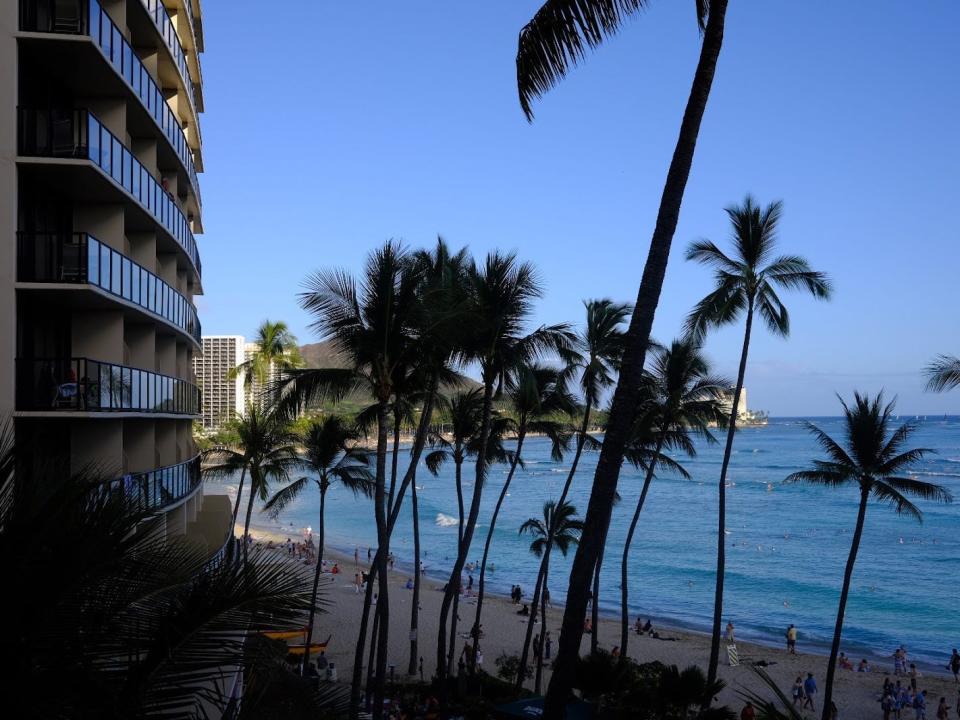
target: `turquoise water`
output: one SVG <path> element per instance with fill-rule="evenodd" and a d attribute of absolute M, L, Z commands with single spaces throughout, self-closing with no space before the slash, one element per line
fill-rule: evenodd
<path fill-rule="evenodd" d="M 800 630 L 800 648 L 823 650 L 832 635 L 840 585 L 857 510 L 856 490 L 831 490 L 779 483 L 791 472 L 808 466 L 820 454 L 802 419 L 771 419 L 769 425 L 738 431 L 729 474 L 725 617 L 736 624 L 738 637 L 780 645 L 786 625 L 793 622 Z M 960 576 L 960 501 L 948 506 L 920 502 L 924 524 L 897 515 L 886 506 L 870 506 L 845 620 L 844 649 L 853 656 L 887 657 L 900 642 L 906 644 L 912 659 L 943 668 L 951 647 L 960 646 L 957 581 Z M 723 447 L 700 444 L 698 458 L 684 461 L 692 480 L 666 475 L 654 481 L 635 536 L 629 577 L 631 616 L 642 615 L 678 627 L 708 631 L 712 617 L 716 537 L 716 487 Z M 517 535 L 520 524 L 560 493 L 570 463 L 550 461 L 547 441 L 533 438 L 524 445 L 526 469 L 518 469 L 497 524 L 491 555 L 496 569 L 488 573 L 490 589 L 505 593 L 515 583 L 531 593 L 538 565 L 528 550 L 529 539 Z M 435 478 L 422 468 L 417 478 L 424 560 L 428 574 L 445 578 L 455 549 L 457 508 L 451 466 Z M 960 417 L 920 419 L 910 445 L 938 451 L 915 467 L 915 477 L 945 485 L 960 499 Z M 327 496 L 327 544 L 351 552 L 358 543 L 363 555 L 376 538 L 370 503 L 334 487 Z M 619 612 L 621 544 L 639 493 L 642 474 L 625 465 L 618 488 L 623 499 L 613 512 L 599 606 L 606 612 Z M 256 524 L 291 533 L 317 524 L 318 496 L 306 494 L 276 523 L 261 515 Z M 470 560 L 480 558 L 492 508 L 506 475 L 505 466 L 491 468 Z M 400 567 L 412 567 L 412 529 L 407 502 L 391 543 Z M 585 511 L 597 456 L 584 454 L 570 500 Z M 570 558 L 552 560 L 551 595 L 561 602 L 565 594 Z M 815 418 L 810 420 L 836 438 L 842 433 L 838 418 Z M 473 492 L 472 467 L 465 473 L 467 498 Z"/>

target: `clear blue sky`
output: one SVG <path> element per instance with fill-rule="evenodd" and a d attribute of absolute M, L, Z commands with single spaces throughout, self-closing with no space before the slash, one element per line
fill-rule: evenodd
<path fill-rule="evenodd" d="M 526 123 L 516 99 L 514 60 L 517 32 L 538 6 L 536 1 L 375 3 L 287 2 L 274 6 L 244 1 L 205 0 L 204 225 L 202 244 L 205 296 L 198 299 L 205 333 L 251 333 L 262 318 L 285 319 L 303 342 L 313 341 L 295 296 L 306 273 L 322 267 L 358 268 L 369 249 L 390 237 L 415 245 L 431 244 L 438 233 L 479 255 L 492 248 L 513 249 L 539 266 L 547 288 L 535 322 L 581 321 L 583 298 L 635 299 L 663 182 L 700 46 L 691 0 L 659 0 L 537 104 L 534 124 Z M 690 306 L 710 289 L 709 273 L 681 259 L 687 242 L 702 236 L 724 243 L 729 234 L 722 208 L 751 191 L 762 201 L 785 200 L 780 246 L 832 275 L 837 291 L 831 304 L 787 294 L 793 330 L 788 341 L 755 332 L 747 378 L 750 405 L 778 415 L 837 414 L 836 393 L 886 388 L 906 414 L 960 412 L 960 392 L 939 396 L 923 393 L 920 369 L 938 352 L 960 353 L 960 241 L 958 237 L 960 62 L 956 39 L 960 6 L 948 0 L 862 2 L 731 0 L 724 47 L 689 182 L 654 331 L 660 340 L 674 336 Z M 706 349 L 720 372 L 735 374 L 740 327 L 711 335 Z"/>

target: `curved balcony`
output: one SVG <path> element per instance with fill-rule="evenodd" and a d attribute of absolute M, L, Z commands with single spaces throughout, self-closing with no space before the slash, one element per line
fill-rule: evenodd
<path fill-rule="evenodd" d="M 85 110 L 42 110 L 19 108 L 19 154 L 29 156 L 80 159 L 92 162 L 117 186 L 124 190 L 155 222 L 167 232 L 190 259 L 198 279 L 201 275 L 201 263 L 196 242 L 187 219 L 173 197 L 134 156 L 130 150 L 92 114 Z"/>
<path fill-rule="evenodd" d="M 20 26 L 23 31 L 89 36 L 111 66 L 133 92 L 168 142 L 182 165 L 197 201 L 198 208 L 202 205 L 199 182 L 193 154 L 184 130 L 160 89 L 120 30 L 96 0 L 77 0 L 65 3 L 56 3 L 49 0 L 21 0 Z"/>
<path fill-rule="evenodd" d="M 133 512 L 162 512 L 181 502 L 195 492 L 202 484 L 200 455 L 194 457 L 181 463 L 149 471 L 128 474 L 113 481 L 105 488 L 105 492 L 121 493 Z"/>
<path fill-rule="evenodd" d="M 173 23 L 162 0 L 140 0 L 141 4 L 153 22 L 171 56 L 186 90 L 195 118 L 197 117 L 197 106 L 202 104 L 202 97 L 195 87 L 191 76 L 187 57 Z"/>
<path fill-rule="evenodd" d="M 17 281 L 33 283 L 84 284 L 91 285 L 111 295 L 134 304 L 143 310 L 172 324 L 191 337 L 199 347 L 201 340 L 201 328 L 196 309 L 187 298 L 147 269 L 86 233 L 76 233 L 68 235 L 18 233 Z"/>
<path fill-rule="evenodd" d="M 53 358 L 17 359 L 16 407 L 18 411 L 154 414 L 196 416 L 200 411 L 200 390 L 193 384 L 181 379 L 145 370 L 80 357 L 76 358 Z"/>

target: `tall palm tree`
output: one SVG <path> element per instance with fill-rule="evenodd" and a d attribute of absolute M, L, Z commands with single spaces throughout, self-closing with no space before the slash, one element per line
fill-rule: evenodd
<path fill-rule="evenodd" d="M 696 453 L 693 437 L 701 437 L 711 443 L 716 442 L 709 428 L 710 424 L 726 425 L 726 419 L 721 400 L 729 382 L 711 376 L 708 362 L 693 338 L 672 341 L 670 347 L 655 350 L 647 385 L 649 396 L 637 425 L 637 437 L 631 444 L 627 459 L 636 466 L 646 469 L 643 485 L 625 540 L 621 564 L 621 661 L 627 657 L 629 636 L 628 597 L 628 560 L 633 537 L 652 481 L 660 465 L 684 477 L 689 477 L 685 469 L 661 452 L 666 449 L 679 451 L 692 458 Z"/>
<path fill-rule="evenodd" d="M 312 603 L 308 617 L 305 651 L 301 671 L 305 675 L 309 661 L 309 649 L 312 641 L 317 597 L 322 568 L 325 538 L 325 514 L 326 494 L 331 485 L 338 483 L 354 494 L 372 498 L 374 491 L 374 479 L 367 467 L 368 453 L 359 450 L 352 444 L 357 438 L 357 433 L 337 416 L 328 416 L 324 420 L 311 422 L 301 439 L 303 449 L 302 466 L 313 474 L 301 477 L 278 491 L 267 502 L 262 510 L 276 518 L 313 482 L 320 492 L 318 533 L 318 551 L 312 589 Z"/>
<path fill-rule="evenodd" d="M 255 501 L 266 502 L 270 494 L 270 488 L 273 483 L 289 483 L 292 476 L 300 467 L 300 459 L 296 450 L 297 437 L 283 417 L 271 409 L 262 409 L 256 405 L 251 405 L 234 427 L 238 437 L 236 447 L 216 447 L 204 452 L 204 459 L 207 465 L 206 474 L 215 477 L 233 476 L 238 472 L 249 475 L 250 483 L 243 533 L 243 552 L 245 561 L 248 555 L 250 522 Z"/>
<path fill-rule="evenodd" d="M 696 241 L 687 250 L 686 259 L 714 268 L 715 289 L 695 306 L 687 320 L 687 331 L 701 339 L 710 328 L 731 324 L 745 317 L 744 336 L 737 379 L 731 400 L 728 429 L 718 487 L 717 573 L 708 681 L 715 681 L 719 658 L 725 562 L 726 477 L 731 455 L 740 399 L 745 375 L 754 314 L 758 314 L 770 332 L 783 337 L 789 336 L 789 314 L 776 292 L 776 288 L 805 290 L 816 299 L 829 299 L 832 287 L 825 274 L 812 270 L 804 258 L 794 255 L 773 256 L 776 247 L 778 226 L 783 205 L 779 200 L 762 209 L 751 196 L 747 195 L 742 205 L 733 205 L 725 209 L 731 223 L 734 254 L 731 258 L 709 240 Z"/>
<path fill-rule="evenodd" d="M 609 524 L 625 447 L 632 427 L 649 338 L 666 271 L 671 246 L 705 108 L 709 96 L 723 39 L 727 0 L 696 0 L 696 15 L 703 38 L 700 54 L 664 187 L 631 322 L 626 337 L 622 369 L 612 404 L 585 520 L 586 529 L 574 559 L 557 657 L 544 710 L 548 720 L 560 719 L 577 664 L 590 582 Z M 647 0 L 546 0 L 530 22 L 521 30 L 516 63 L 520 102 L 529 120 L 532 116 L 532 100 L 550 90 L 566 73 L 571 65 L 583 60 L 587 47 L 596 48 L 619 30 L 626 18 L 647 7 Z"/>
<path fill-rule="evenodd" d="M 859 493 L 859 509 L 843 579 L 824 692 L 822 719 L 830 720 L 833 686 L 845 611 L 851 580 L 863 531 L 868 504 L 871 499 L 891 506 L 899 514 L 906 515 L 922 522 L 922 512 L 907 496 L 938 502 L 951 502 L 951 493 L 942 486 L 903 476 L 911 466 L 931 451 L 923 448 L 906 449 L 905 444 L 915 428 L 910 423 L 893 430 L 891 420 L 894 402 L 884 405 L 882 392 L 872 399 L 855 392 L 852 408 L 841 399 L 844 412 L 844 437 L 837 441 L 811 423 L 806 424 L 828 458 L 814 461 L 814 468 L 791 474 L 786 480 L 831 488 L 855 488 Z"/>
<path fill-rule="evenodd" d="M 605 391 L 613 385 L 623 355 L 625 337 L 621 327 L 633 310 L 628 304 L 616 303 L 609 299 L 585 301 L 586 324 L 577 337 L 576 343 L 569 356 L 571 372 L 580 374 L 579 386 L 584 399 L 583 414 L 572 461 L 558 504 L 562 504 L 566 499 L 575 476 L 583 449 L 591 439 L 588 434 L 592 410 L 598 406 Z"/>
<path fill-rule="evenodd" d="M 465 273 L 468 267 L 468 254 L 465 248 L 453 253 L 441 236 L 432 250 L 421 250 L 414 253 L 413 262 L 423 278 L 417 293 L 416 332 L 418 344 L 416 365 L 411 369 L 413 392 L 410 397 L 421 403 L 420 413 L 408 467 L 400 486 L 389 522 L 391 532 L 399 512 L 406 487 L 410 487 L 414 543 L 414 567 L 419 569 L 421 557 L 418 498 L 415 479 L 421 456 L 428 440 L 433 416 L 442 399 L 441 387 L 451 388 L 461 384 L 462 378 L 456 371 L 463 336 L 467 329 L 461 321 L 466 311 Z M 422 578 L 418 570 L 415 575 L 410 620 L 410 647 L 408 674 L 415 674 L 419 654 L 419 601 Z"/>
<path fill-rule="evenodd" d="M 507 396 L 516 424 L 516 446 L 513 452 L 508 473 L 499 495 L 490 519 L 481 563 L 473 635 L 477 647 L 479 642 L 485 586 L 485 575 L 489 553 L 500 510 L 507 495 L 517 467 L 521 463 L 523 443 L 529 432 L 546 436 L 551 442 L 551 456 L 555 462 L 560 462 L 569 439 L 565 424 L 554 419 L 558 415 L 569 415 L 575 411 L 575 403 L 567 388 L 567 372 L 535 363 L 530 365 L 523 365 L 509 378 Z"/>
<path fill-rule="evenodd" d="M 541 560 L 519 665 L 516 684 L 518 690 L 522 687 L 533 628 L 539 613 L 541 627 L 540 640 L 536 652 L 535 693 L 540 694 L 544 649 L 547 626 L 546 617 L 546 598 L 549 575 L 549 563 L 551 552 L 555 547 L 565 557 L 570 548 L 578 542 L 583 528 L 583 523 L 576 518 L 576 508 L 568 502 L 558 506 L 554 501 L 548 501 L 543 505 L 542 518 L 530 518 L 521 525 L 519 531 L 521 535 L 529 532 L 533 537 L 529 550 Z"/>
<path fill-rule="evenodd" d="M 925 368 L 925 373 L 928 377 L 927 390 L 941 392 L 960 387 L 960 358 L 947 355 L 940 355 Z"/>
<path fill-rule="evenodd" d="M 429 472 L 437 477 L 443 464 L 449 460 L 454 464 L 454 476 L 458 510 L 458 546 L 462 539 L 465 516 L 462 472 L 464 464 L 479 452 L 483 405 L 482 389 L 476 388 L 461 392 L 443 401 L 445 419 L 449 422 L 450 432 L 449 440 L 440 433 L 431 433 L 430 442 L 433 449 L 424 459 Z M 496 414 L 492 419 L 487 451 L 489 463 L 512 461 L 513 454 L 506 451 L 503 446 L 503 436 L 516 428 L 513 419 Z M 446 660 L 447 672 L 451 671 L 456 645 L 456 630 L 459 602 L 459 593 L 454 597 L 451 625 L 452 629 Z"/>
<path fill-rule="evenodd" d="M 286 374 L 282 383 L 280 407 L 288 410 L 324 398 L 339 398 L 352 391 L 361 390 L 371 396 L 376 406 L 376 455 L 374 511 L 378 542 L 376 565 L 380 605 L 388 606 L 389 592 L 386 571 L 386 560 L 389 543 L 387 496 L 387 461 L 391 409 L 398 366 L 406 366 L 414 352 L 416 300 L 422 274 L 400 243 L 390 241 L 369 255 L 359 281 L 342 271 L 319 271 L 307 279 L 299 304 L 315 318 L 311 326 L 323 340 L 329 340 L 340 356 L 346 359 L 347 367 L 297 370 Z M 389 613 L 383 612 L 379 624 L 374 695 L 374 717 L 381 717 L 386 674 Z M 354 680 L 351 696 L 354 711 L 359 700 L 363 648 L 355 655 Z M 368 614 L 372 597 L 372 588 L 365 595 L 364 619 Z M 361 620 L 360 640 L 365 639 L 366 623 Z"/>
<path fill-rule="evenodd" d="M 526 335 L 524 329 L 532 310 L 532 302 L 542 295 L 542 288 L 532 264 L 518 262 L 515 255 L 491 252 L 480 266 L 472 265 L 466 273 L 467 306 L 464 325 L 471 330 L 464 340 L 462 356 L 478 363 L 483 387 L 483 399 L 474 488 L 461 539 L 441 605 L 437 643 L 437 668 L 440 681 L 445 677 L 444 656 L 446 651 L 448 618 L 470 547 L 478 518 L 488 463 L 488 448 L 495 390 L 502 387 L 507 376 L 523 363 L 528 363 L 549 351 L 564 351 L 571 345 L 572 335 L 565 324 L 539 328 Z"/>

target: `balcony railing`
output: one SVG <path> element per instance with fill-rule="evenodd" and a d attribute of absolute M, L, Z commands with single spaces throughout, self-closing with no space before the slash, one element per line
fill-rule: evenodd
<path fill-rule="evenodd" d="M 191 415 L 198 415 L 200 411 L 200 391 L 194 384 L 181 379 L 131 367 L 79 357 L 65 358 L 17 359 L 17 410 L 33 411 L 128 412 Z"/>
<path fill-rule="evenodd" d="M 171 54 L 186 88 L 191 106 L 195 108 L 195 93 L 185 52 L 166 8 L 161 0 L 141 0 L 141 3 L 153 21 L 160 35 Z"/>
<path fill-rule="evenodd" d="M 195 307 L 187 298 L 147 269 L 86 233 L 62 234 L 36 234 L 18 233 L 18 254 L 17 277 L 20 282 L 76 283 L 93 285 L 115 296 L 133 303 L 147 311 L 172 323 L 191 336 L 199 344 L 201 340 L 201 328 Z"/>
<path fill-rule="evenodd" d="M 132 512 L 160 512 L 179 502 L 194 492 L 202 482 L 200 456 L 198 455 L 181 463 L 145 472 L 128 474 L 109 483 L 103 490 L 112 494 L 121 494 Z"/>
<path fill-rule="evenodd" d="M 192 262 L 199 278 L 201 271 L 201 264 L 196 242 L 187 220 L 173 197 L 133 155 L 94 115 L 83 109 L 67 110 L 18 108 L 20 155 L 31 156 L 80 158 L 91 161 L 107 174 L 150 214 L 181 246 Z"/>
<path fill-rule="evenodd" d="M 21 0 L 20 26 L 23 31 L 89 35 L 110 63 L 130 87 L 171 145 L 186 170 L 199 205 L 201 204 L 200 187 L 194 163 L 194 159 L 183 129 L 160 89 L 117 26 L 96 0 Z"/>

